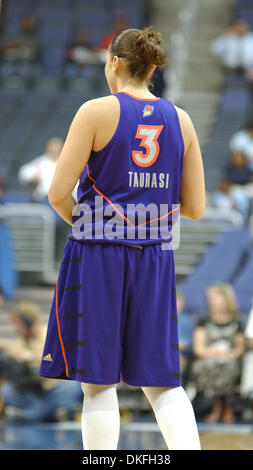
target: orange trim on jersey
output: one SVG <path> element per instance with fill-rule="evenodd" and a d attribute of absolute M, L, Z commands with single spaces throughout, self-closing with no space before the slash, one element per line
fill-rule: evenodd
<path fill-rule="evenodd" d="M 95 179 L 90 176 L 88 164 L 87 165 L 87 174 L 90 179 L 94 182 L 93 187 L 95 191 L 99 193 L 102 197 L 106 199 L 107 201 L 121 217 L 125 219 L 132 227 L 137 227 L 135 228 L 141 227 L 150 223 L 154 221 L 160 220 L 160 219 L 164 218 L 169 215 L 175 211 L 179 209 L 179 207 L 176 208 L 172 210 L 166 214 L 162 216 L 152 220 L 136 226 L 130 221 L 128 219 L 124 214 L 122 214 L 110 200 L 109 198 L 108 198 L 101 192 L 95 187 L 95 183 L 96 183 Z"/>
<path fill-rule="evenodd" d="M 90 180 L 91 179 L 94 183 L 95 184 L 96 183 L 95 179 L 90 176 L 90 174 L 88 164 L 87 165 L 87 174 Z"/>
<path fill-rule="evenodd" d="M 122 91 L 121 93 L 123 93 L 129 96 L 138 100 L 145 101 L 156 101 L 160 99 L 160 97 L 152 98 L 140 98 L 133 95 L 127 92 Z"/>
<path fill-rule="evenodd" d="M 139 225 L 136 227 L 141 227 L 147 224 L 148 223 L 154 222 L 155 221 L 160 220 L 166 217 L 175 211 L 179 209 L 179 207 L 177 207 L 166 214 L 162 216 L 155 219 L 153 219 L 145 223 Z"/>
<path fill-rule="evenodd" d="M 120 216 L 125 219 L 128 223 L 134 227 L 134 224 L 133 224 L 129 221 L 127 217 L 124 216 L 116 207 L 103 193 L 98 190 L 95 186 L 96 181 L 91 177 L 89 172 L 88 163 L 87 166 L 87 174 L 90 179 L 94 182 L 93 186 L 94 190 L 109 202 L 109 203 Z"/>
<path fill-rule="evenodd" d="M 56 283 L 56 318 L 57 322 L 58 334 L 61 346 L 62 353 L 65 365 L 65 368 L 66 376 L 69 377 L 67 360 L 66 357 L 64 346 L 61 334 L 59 318 L 58 311 L 58 280 Z"/>

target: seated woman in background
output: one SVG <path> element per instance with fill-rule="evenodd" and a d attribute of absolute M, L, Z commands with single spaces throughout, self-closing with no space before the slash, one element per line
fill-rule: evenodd
<path fill-rule="evenodd" d="M 229 143 L 230 149 L 232 153 L 237 152 L 243 152 L 246 156 L 248 160 L 251 170 L 253 170 L 253 116 L 250 116 L 246 125 L 243 129 L 237 131 L 231 138 Z"/>
<path fill-rule="evenodd" d="M 239 185 L 243 186 L 249 184 L 253 182 L 253 172 L 251 168 L 247 158 L 244 152 L 240 151 L 236 151 L 231 154 L 228 162 L 224 169 L 224 177 L 227 181 L 233 185 Z"/>
<path fill-rule="evenodd" d="M 224 423 L 230 423 L 234 422 L 233 400 L 236 388 L 239 384 L 241 372 L 241 360 L 244 350 L 244 341 L 243 326 L 238 313 L 237 303 L 235 297 L 233 289 L 230 285 L 222 283 L 215 283 L 209 287 L 207 293 L 208 315 L 200 319 L 193 333 L 193 350 L 195 357 L 193 361 L 191 373 L 191 383 L 195 385 L 197 393 L 212 401 L 212 408 L 210 413 L 205 417 L 205 421 L 211 423 L 217 422 L 221 419 Z"/>

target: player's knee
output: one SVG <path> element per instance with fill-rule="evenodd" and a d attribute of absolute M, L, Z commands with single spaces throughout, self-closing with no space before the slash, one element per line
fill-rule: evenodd
<path fill-rule="evenodd" d="M 115 384 L 111 385 L 102 385 L 82 383 L 82 387 L 84 394 L 84 398 L 83 409 L 84 413 L 95 411 L 111 411 L 118 410 L 118 400 L 116 386 Z"/>
<path fill-rule="evenodd" d="M 95 396 L 107 390 L 116 389 L 116 384 L 109 385 L 97 384 L 81 383 L 81 387 L 84 394 L 91 397 Z"/>
<path fill-rule="evenodd" d="M 166 403 L 167 400 L 172 390 L 176 389 L 172 387 L 141 387 L 149 402 L 153 408 L 153 409 L 157 409 L 162 404 Z M 178 389 L 179 387 L 175 388 Z"/>
<path fill-rule="evenodd" d="M 173 387 L 158 387 L 145 386 L 141 387 L 142 390 L 146 396 L 157 395 L 158 395 L 169 390 L 173 389 Z"/>

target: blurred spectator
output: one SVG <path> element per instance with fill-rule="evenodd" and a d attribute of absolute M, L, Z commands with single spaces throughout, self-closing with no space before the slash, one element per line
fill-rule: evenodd
<path fill-rule="evenodd" d="M 16 37 L 12 36 L 10 40 L 8 40 L 0 46 L 0 52 L 2 63 L 2 74 L 4 78 L 12 75 L 19 75 L 28 77 L 38 72 L 38 67 L 40 56 L 40 50 L 37 37 L 36 20 L 30 13 L 29 15 L 25 15 L 21 18 L 20 29 Z"/>
<path fill-rule="evenodd" d="M 54 138 L 49 139 L 46 145 L 44 154 L 36 158 L 30 162 L 21 167 L 18 174 L 19 181 L 24 184 L 32 184 L 35 188 L 32 194 L 33 200 L 37 202 L 43 202 L 47 197 L 49 188 L 54 175 L 55 170 L 57 163 L 58 158 L 60 155 L 63 145 L 63 139 L 56 137 L 52 137 Z"/>
<path fill-rule="evenodd" d="M 236 185 L 246 185 L 253 182 L 253 172 L 250 168 L 246 155 L 241 151 L 236 151 L 231 154 L 229 163 L 225 166 L 224 171 L 224 178 L 230 183 Z"/>
<path fill-rule="evenodd" d="M 107 50 L 113 38 L 124 30 L 129 28 L 129 19 L 127 15 L 125 14 L 118 14 L 115 20 L 115 25 L 114 30 L 111 31 L 106 34 L 105 35 L 96 49 L 99 57 L 102 62 L 105 63 L 106 61 Z"/>
<path fill-rule="evenodd" d="M 249 199 L 247 195 L 240 187 L 232 185 L 232 184 L 224 178 L 220 180 L 220 181 L 216 190 L 212 194 L 211 198 L 212 206 L 223 209 L 229 210 L 234 209 L 240 212 L 243 218 L 245 223 L 247 223 L 250 211 L 250 204 Z"/>
<path fill-rule="evenodd" d="M 44 154 L 38 157 L 21 167 L 18 174 L 19 180 L 22 184 L 32 184 L 35 188 L 32 194 L 32 200 L 46 205 L 54 212 L 56 225 L 56 234 L 55 238 L 56 258 L 58 261 L 61 257 L 63 248 L 66 242 L 66 237 L 69 232 L 70 227 L 52 208 L 48 200 L 48 191 L 56 169 L 57 162 L 64 144 L 63 139 L 54 136 L 53 138 L 49 139 L 46 145 Z M 72 193 L 73 198 L 77 201 L 77 192 L 78 182 Z"/>
<path fill-rule="evenodd" d="M 89 78 L 90 74 L 92 70 L 89 66 L 92 64 L 99 62 L 97 56 L 92 50 L 91 44 L 89 43 L 88 34 L 84 31 L 79 31 L 76 35 L 74 42 L 68 46 L 66 52 L 66 56 L 65 71 L 69 77 L 73 77 L 80 76 Z"/>
<path fill-rule="evenodd" d="M 184 311 L 185 297 L 182 291 L 177 290 L 177 302 L 178 324 L 179 337 L 180 359 L 180 364 L 181 372 L 183 380 L 185 381 L 188 370 L 188 368 L 192 354 L 192 336 L 194 324 L 192 316 Z"/>
<path fill-rule="evenodd" d="M 250 32 L 248 23 L 238 18 L 233 24 L 229 26 L 223 34 L 211 42 L 211 51 L 220 58 L 225 67 L 230 71 L 240 72 L 244 73 L 253 68 L 253 33 Z"/>
<path fill-rule="evenodd" d="M 248 316 L 246 324 L 245 331 L 246 351 L 243 358 L 242 367 L 242 372 L 240 392 L 245 402 L 244 417 L 249 419 L 253 422 L 253 302 L 252 307 Z"/>
<path fill-rule="evenodd" d="M 233 406 L 236 389 L 239 384 L 241 372 L 241 360 L 244 350 L 244 339 L 242 322 L 238 314 L 237 305 L 233 289 L 230 285 L 222 283 L 217 283 L 210 286 L 207 292 L 208 315 L 200 319 L 193 333 L 193 350 L 195 357 L 192 364 L 190 381 L 196 388 L 196 392 L 206 398 L 211 404 L 211 413 L 205 416 L 205 421 L 211 423 L 218 422 L 221 418 L 224 423 L 233 423 L 235 418 Z"/>
<path fill-rule="evenodd" d="M 0 339 L 0 374 L 4 381 L 0 390 L 4 405 L 4 410 L 6 417 L 30 422 L 67 419 L 75 411 L 75 407 L 79 407 L 81 396 L 81 389 L 80 384 L 63 380 L 42 378 L 38 374 L 46 331 L 46 327 L 41 322 L 41 313 L 37 305 L 27 301 L 25 302 L 20 302 L 16 310 L 10 313 L 19 337 L 12 340 Z"/>
<path fill-rule="evenodd" d="M 251 118 L 248 122 L 246 128 L 235 133 L 232 137 L 230 141 L 230 146 L 231 152 L 243 152 L 246 156 L 249 162 L 249 164 L 252 171 L 253 169 L 253 118 Z"/>

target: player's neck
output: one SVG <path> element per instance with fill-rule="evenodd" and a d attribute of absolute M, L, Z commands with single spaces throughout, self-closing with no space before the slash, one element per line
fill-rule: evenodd
<path fill-rule="evenodd" d="M 118 90 L 118 92 L 123 92 L 128 93 L 139 98 L 145 98 L 154 97 L 154 96 L 149 90 L 147 87 L 139 87 L 141 88 L 129 86 L 126 86 Z"/>
<path fill-rule="evenodd" d="M 145 81 L 142 81 L 138 83 L 127 80 L 121 80 L 123 81 L 119 81 L 117 88 L 118 93 L 119 92 L 125 92 L 137 97 L 142 98 L 151 97 L 153 96 L 151 92 L 149 90 L 147 85 Z"/>

